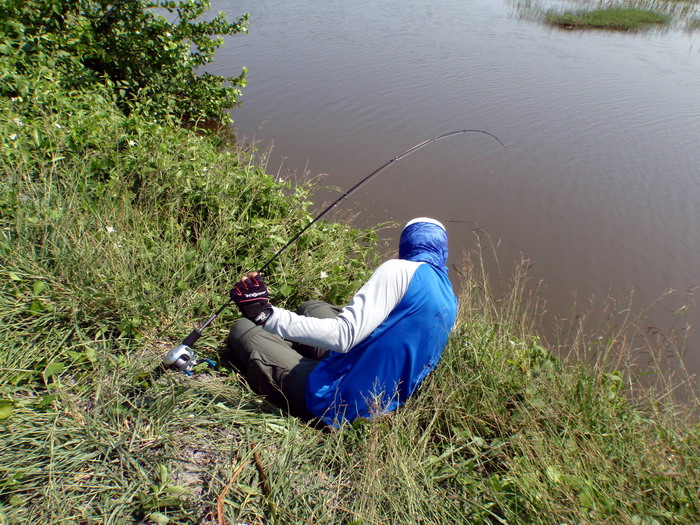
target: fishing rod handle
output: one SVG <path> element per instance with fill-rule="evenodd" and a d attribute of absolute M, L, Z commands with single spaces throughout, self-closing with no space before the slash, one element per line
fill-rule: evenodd
<path fill-rule="evenodd" d="M 202 337 L 201 329 L 195 329 L 183 340 L 182 344 L 188 347 L 192 348 L 197 341 Z"/>

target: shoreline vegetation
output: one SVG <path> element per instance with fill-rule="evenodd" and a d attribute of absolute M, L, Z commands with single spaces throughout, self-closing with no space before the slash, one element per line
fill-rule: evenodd
<path fill-rule="evenodd" d="M 668 23 L 671 17 L 650 10 L 631 8 L 617 8 L 610 7 L 586 11 L 570 11 L 560 12 L 550 11 L 546 13 L 545 19 L 547 23 L 566 29 L 601 29 L 608 30 L 629 31 L 651 26 L 658 26 Z"/>
<path fill-rule="evenodd" d="M 651 0 L 638 0 L 634 2 L 618 3 L 606 3 L 602 4 L 593 2 L 575 3 L 575 7 L 571 9 L 561 6 L 554 8 L 541 7 L 538 11 L 546 24 L 568 30 L 600 30 L 633 32 L 655 28 L 678 26 L 688 31 L 693 31 L 700 27 L 700 12 L 697 8 L 697 0 L 663 0 L 659 1 Z"/>
<path fill-rule="evenodd" d="M 196 25 L 209 4 L 198 0 L 161 4 L 179 14 L 175 25 L 149 11 L 143 1 L 2 0 L 0 7 L 0 132 L 2 143 L 0 194 L 0 493 L 0 524 L 228 524 L 533 523 L 695 524 L 700 520 L 700 433 L 698 396 L 689 377 L 666 378 L 661 362 L 638 367 L 641 350 L 629 324 L 590 336 L 582 324 L 573 326 L 567 339 L 551 349 L 536 336 L 540 306 L 522 265 L 515 269 L 508 292 L 494 295 L 479 252 L 464 264 L 459 319 L 440 364 L 406 405 L 394 413 L 325 433 L 307 427 L 253 395 L 233 369 L 198 367 L 193 376 L 154 372 L 164 354 L 225 299 L 230 283 L 281 246 L 311 220 L 313 185 L 282 183 L 264 171 L 264 158 L 255 151 L 232 146 L 197 123 L 225 116 L 245 78 L 189 77 L 193 64 L 213 59 L 216 34 L 244 33 L 245 20 Z M 378 259 L 375 234 L 335 222 L 321 222 L 304 234 L 270 269 L 273 302 L 289 308 L 313 296 L 341 305 L 368 276 Z M 198 353 L 216 360 L 236 312 L 228 309 L 198 343 Z M 681 354 L 673 340 L 661 335 L 647 339 L 646 350 L 654 355 Z M 686 386 L 689 394 L 679 403 L 672 393 Z M 118 48 L 104 49 L 114 39 Z"/>

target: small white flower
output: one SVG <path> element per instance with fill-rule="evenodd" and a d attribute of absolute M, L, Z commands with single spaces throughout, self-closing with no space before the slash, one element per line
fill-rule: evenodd
<path fill-rule="evenodd" d="M 321 271 L 320 274 L 320 278 L 324 279 L 328 277 L 328 273 L 324 271 Z"/>
<path fill-rule="evenodd" d="M 204 173 L 208 172 L 208 168 L 206 167 L 204 167 L 203 170 Z"/>
<path fill-rule="evenodd" d="M 106 229 L 107 233 L 110 234 L 115 232 L 116 231 L 114 227 L 110 226 L 107 226 Z"/>
<path fill-rule="evenodd" d="M 24 125 L 24 124 L 20 118 L 15 118 L 14 121 L 18 126 L 23 127 Z"/>
<path fill-rule="evenodd" d="M 9 136 L 10 140 L 15 140 L 17 138 L 17 134 L 12 134 Z"/>
<path fill-rule="evenodd" d="M 136 145 L 136 142 L 133 140 L 129 140 L 129 143 L 128 141 L 129 146 L 133 146 L 132 147 Z"/>
<path fill-rule="evenodd" d="M 54 124 L 56 128 L 61 129 L 62 129 L 62 126 L 57 122 Z"/>

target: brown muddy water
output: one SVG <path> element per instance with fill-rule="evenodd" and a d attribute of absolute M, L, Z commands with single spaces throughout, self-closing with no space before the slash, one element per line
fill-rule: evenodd
<path fill-rule="evenodd" d="M 594 307 L 597 317 L 610 294 L 617 299 L 609 325 L 620 323 L 630 295 L 635 313 L 645 309 L 638 327 L 648 334 L 659 328 L 685 338 L 684 360 L 691 373 L 700 373 L 700 305 L 694 305 L 695 289 L 700 283 L 700 35 L 677 28 L 635 34 L 566 31 L 547 27 L 532 17 L 538 6 L 529 1 L 525 6 L 499 0 L 366 1 L 362 0 L 213 1 L 213 9 L 234 16 L 250 12 L 250 34 L 230 38 L 207 70 L 220 75 L 237 75 L 244 65 L 249 69 L 241 105 L 232 111 L 237 135 L 264 150 L 272 147 L 267 171 L 287 177 L 325 174 L 322 183 L 347 189 L 382 164 L 420 141 L 455 129 L 479 128 L 499 136 L 508 149 L 486 136 L 467 134 L 436 143 L 397 163 L 346 201 L 341 208 L 359 213 L 355 222 L 361 226 L 427 215 L 448 222 L 452 264 L 459 266 L 476 244 L 475 230 L 484 232 L 497 248 L 498 266 L 490 261 L 489 272 L 506 280 L 521 257 L 529 260 L 531 283 L 542 281 L 547 310 L 542 316 L 542 333 L 551 341 L 559 337 L 558 324 Z M 384 239 L 393 244 L 400 229 L 383 230 Z M 325 194 L 320 200 L 338 197 L 338 192 Z"/>

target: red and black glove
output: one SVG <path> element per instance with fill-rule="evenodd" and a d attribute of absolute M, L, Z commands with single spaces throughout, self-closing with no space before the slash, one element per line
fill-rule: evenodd
<path fill-rule="evenodd" d="M 272 307 L 269 301 L 269 294 L 268 289 L 261 276 L 257 275 L 258 276 L 248 277 L 236 283 L 230 293 L 231 297 L 239 309 L 242 315 L 253 322 L 257 325 L 264 325 L 273 312 Z"/>

